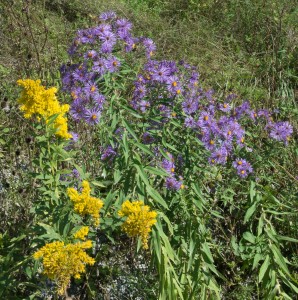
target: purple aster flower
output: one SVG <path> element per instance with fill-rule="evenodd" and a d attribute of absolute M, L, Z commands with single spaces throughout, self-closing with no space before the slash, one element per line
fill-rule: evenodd
<path fill-rule="evenodd" d="M 95 40 L 95 37 L 93 31 L 90 29 L 87 29 L 83 30 L 79 30 L 77 33 L 77 43 L 86 44 L 93 44 Z"/>
<path fill-rule="evenodd" d="M 70 115 L 74 118 L 74 120 L 78 121 L 85 117 L 85 113 L 86 115 L 86 110 L 82 102 L 78 99 L 75 99 L 71 105 L 70 111 Z"/>
<path fill-rule="evenodd" d="M 210 101 L 213 100 L 213 96 L 214 92 L 211 88 L 210 90 L 206 91 L 204 95 L 207 99 L 208 100 Z"/>
<path fill-rule="evenodd" d="M 132 23 L 125 19 L 118 19 L 116 22 L 117 29 L 117 33 L 122 39 L 129 34 L 129 32 L 132 28 Z"/>
<path fill-rule="evenodd" d="M 152 75 L 152 79 L 159 82 L 163 83 L 167 82 L 168 77 L 171 75 L 171 69 L 169 67 L 162 63 L 158 64 L 157 68 L 153 70 Z"/>
<path fill-rule="evenodd" d="M 195 128 L 197 124 L 196 123 L 194 119 L 192 119 L 194 118 L 190 116 L 186 118 L 185 117 L 184 125 L 188 128 Z"/>
<path fill-rule="evenodd" d="M 293 132 L 293 128 L 290 124 L 289 122 L 278 122 L 272 124 L 270 133 L 269 135 L 270 137 L 279 141 L 283 141 L 285 145 L 287 145 Z"/>
<path fill-rule="evenodd" d="M 171 175 L 174 174 L 175 170 L 175 166 L 173 156 L 169 153 L 167 153 L 168 157 L 167 159 L 164 158 L 161 165 L 164 170 L 165 168 L 165 171 Z"/>
<path fill-rule="evenodd" d="M 108 31 L 99 35 L 99 39 L 100 39 L 102 43 L 101 48 L 101 52 L 104 53 L 111 53 L 113 49 L 114 45 L 115 45 L 117 40 L 115 34 L 112 32 L 108 32 Z"/>
<path fill-rule="evenodd" d="M 111 25 L 107 24 L 100 24 L 99 26 L 95 27 L 93 31 L 96 36 L 98 37 L 102 35 L 104 36 L 104 35 L 109 33 L 112 32 L 112 28 Z"/>
<path fill-rule="evenodd" d="M 222 164 L 222 165 L 226 164 L 228 155 L 228 152 L 226 148 L 224 147 L 222 147 L 218 149 L 211 153 L 211 155 L 208 160 L 209 160 L 209 163 L 214 164 Z"/>
<path fill-rule="evenodd" d="M 105 102 L 105 96 L 101 94 L 97 93 L 96 94 L 92 96 L 92 99 L 95 107 L 100 110 L 102 109 Z"/>
<path fill-rule="evenodd" d="M 244 114 L 249 115 L 251 109 L 250 108 L 250 103 L 247 101 L 244 102 L 240 105 L 236 107 L 235 106 L 234 116 L 238 119 L 240 119 Z"/>
<path fill-rule="evenodd" d="M 116 72 L 119 68 L 121 64 L 119 60 L 114 56 L 110 56 L 106 61 L 106 67 L 109 72 Z"/>
<path fill-rule="evenodd" d="M 189 81 L 192 87 L 193 86 L 197 86 L 198 84 L 199 77 L 199 73 L 195 71 L 193 71 L 189 80 Z"/>
<path fill-rule="evenodd" d="M 145 97 L 147 91 L 146 86 L 147 85 L 145 85 L 141 82 L 140 81 L 136 81 L 135 84 L 134 96 L 136 96 L 140 98 L 141 98 Z"/>
<path fill-rule="evenodd" d="M 79 140 L 79 135 L 77 133 L 70 131 L 72 132 L 69 132 L 72 136 L 70 140 L 70 141 L 75 143 L 76 142 Z"/>
<path fill-rule="evenodd" d="M 103 58 L 99 58 L 95 61 L 94 61 L 93 65 L 92 70 L 100 75 L 102 75 L 107 72 L 106 64 L 106 60 Z"/>
<path fill-rule="evenodd" d="M 84 52 L 84 57 L 85 59 L 89 59 L 93 60 L 96 59 L 97 55 L 97 52 L 94 50 L 88 50 L 85 54 Z"/>
<path fill-rule="evenodd" d="M 100 13 L 99 20 L 103 21 L 107 21 L 110 20 L 115 19 L 117 15 L 116 14 L 116 13 L 112 11 L 107 11 L 109 12 L 105 12 L 101 14 Z"/>
<path fill-rule="evenodd" d="M 210 113 L 206 111 L 202 111 L 200 114 L 197 124 L 198 127 L 205 128 L 209 128 L 212 123 L 214 122 L 213 118 Z"/>
<path fill-rule="evenodd" d="M 72 87 L 70 94 L 73 100 L 78 99 L 83 97 L 82 90 L 82 88 L 80 87 Z"/>
<path fill-rule="evenodd" d="M 182 89 L 180 82 L 179 84 L 179 79 L 178 77 L 174 75 L 175 76 L 170 76 L 168 77 L 166 82 L 168 91 L 171 93 L 176 94 L 180 94 Z"/>
<path fill-rule="evenodd" d="M 91 97 L 96 94 L 98 93 L 98 89 L 95 82 L 89 81 L 90 82 L 86 82 L 83 88 L 84 93 L 87 98 Z"/>
<path fill-rule="evenodd" d="M 230 104 L 226 103 L 221 104 L 219 105 L 219 109 L 224 112 L 228 112 L 232 109 L 231 108 Z"/>
<path fill-rule="evenodd" d="M 182 107 L 184 112 L 188 115 L 192 114 L 197 111 L 198 107 L 198 101 L 194 100 L 196 99 L 189 98 L 191 99 L 186 99 L 186 100 L 182 102 Z"/>
<path fill-rule="evenodd" d="M 148 38 L 144 38 L 142 41 L 143 44 L 145 48 L 147 58 L 149 58 L 149 60 L 152 55 L 153 55 L 154 51 L 156 51 L 156 46 L 152 39 Z"/>
<path fill-rule="evenodd" d="M 166 180 L 165 185 L 168 190 L 172 190 L 177 191 L 182 187 L 182 182 L 177 180 L 173 177 L 167 177 Z"/>
<path fill-rule="evenodd" d="M 84 116 L 85 121 L 90 125 L 94 125 L 98 124 L 100 119 L 101 113 L 102 112 L 98 109 L 94 108 L 90 109 L 86 109 L 86 112 Z"/>
<path fill-rule="evenodd" d="M 253 171 L 251 164 L 249 163 L 244 159 L 236 159 L 232 164 L 235 169 L 237 170 L 237 174 L 242 178 L 244 178 L 248 176 L 248 174 L 252 173 Z"/>
<path fill-rule="evenodd" d="M 150 102 L 143 100 L 142 99 L 139 103 L 139 109 L 143 112 L 145 112 L 150 106 Z"/>
<path fill-rule="evenodd" d="M 138 39 L 137 38 L 133 38 L 128 36 L 124 37 L 123 39 L 125 43 L 125 50 L 126 52 L 130 52 L 135 49 L 136 49 L 136 44 L 138 43 Z"/>

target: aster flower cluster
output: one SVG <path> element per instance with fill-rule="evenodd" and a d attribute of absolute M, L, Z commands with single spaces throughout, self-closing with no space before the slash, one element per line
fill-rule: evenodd
<path fill-rule="evenodd" d="M 71 57 L 72 61 L 79 61 L 75 64 L 65 65 L 61 67 L 62 81 L 64 90 L 70 93 L 73 100 L 71 106 L 70 113 L 75 121 L 84 120 L 89 124 L 94 125 L 98 123 L 103 110 L 106 99 L 102 90 L 100 89 L 99 84 L 105 74 L 113 73 L 118 71 L 121 65 L 121 60 L 114 53 L 121 51 L 125 53 L 129 53 L 137 48 L 143 48 L 148 57 L 152 56 L 156 47 L 152 40 L 145 38 L 136 38 L 131 35 L 132 24 L 127 20 L 122 18 L 118 18 L 114 12 L 108 12 L 100 15 L 98 19 L 98 25 L 89 29 L 79 30 L 68 52 Z"/>
<path fill-rule="evenodd" d="M 43 264 L 43 273 L 50 279 L 56 281 L 58 288 L 58 294 L 63 295 L 66 289 L 70 282 L 72 276 L 78 280 L 83 272 L 84 274 L 86 270 L 86 265 L 93 265 L 96 261 L 88 255 L 84 250 L 91 248 L 92 244 L 91 240 L 86 241 L 73 244 L 66 244 L 63 242 L 58 241 L 47 244 L 40 249 L 34 253 L 33 257 L 37 260 L 42 258 Z"/>
<path fill-rule="evenodd" d="M 255 111 L 246 100 L 240 106 L 238 96 L 232 93 L 217 100 L 213 89 L 205 90 L 200 86 L 200 77 L 197 68 L 182 61 L 178 63 L 173 61 L 153 59 L 156 46 L 151 39 L 143 37 L 132 37 L 132 25 L 128 20 L 117 17 L 113 11 L 99 15 L 99 25 L 78 32 L 69 50 L 72 60 L 77 59 L 79 63 L 63 67 L 61 71 L 64 89 L 72 95 L 73 101 L 70 112 L 75 120 L 84 120 L 91 124 L 97 124 L 102 113 L 106 97 L 100 85 L 105 74 L 118 72 L 121 64 L 123 55 L 141 48 L 145 50 L 145 56 L 134 81 L 132 93 L 128 100 L 131 107 L 140 113 L 148 117 L 149 128 L 140 137 L 144 144 L 159 147 L 159 140 L 149 133 L 151 129 L 155 131 L 162 130 L 163 126 L 174 118 L 183 123 L 185 129 L 190 130 L 201 143 L 208 154 L 208 162 L 212 165 L 226 165 L 230 160 L 236 162 L 239 150 L 249 152 L 253 151 L 246 146 L 244 125 L 248 123 L 264 125 L 264 129 L 268 131 L 269 137 L 287 144 L 293 131 L 292 126 L 287 122 L 273 122 L 270 112 L 266 110 Z M 166 186 L 172 190 L 178 190 L 182 185 L 181 179 L 165 165 L 170 165 L 171 159 L 163 161 L 161 166 L 170 174 L 166 180 Z M 108 162 L 112 161 L 116 155 L 116 150 L 109 146 L 103 149 L 101 159 Z M 252 172 L 252 166 L 247 162 L 245 171 L 236 167 L 237 172 L 241 177 L 245 177 Z"/>
<path fill-rule="evenodd" d="M 68 130 L 67 119 L 65 116 L 69 109 L 69 105 L 65 104 L 61 106 L 56 97 L 57 88 L 53 87 L 48 89 L 41 85 L 41 80 L 34 80 L 28 79 L 24 80 L 18 80 L 17 82 L 23 89 L 21 96 L 18 100 L 18 103 L 21 105 L 20 110 L 24 112 L 24 118 L 30 118 L 35 114 L 40 120 L 40 117 L 44 118 L 47 123 L 50 117 L 56 114 L 58 114 L 53 124 L 53 125 L 56 130 L 56 135 L 64 139 L 68 139 L 72 137 Z"/>
<path fill-rule="evenodd" d="M 143 245 L 143 249 L 148 249 L 148 238 L 151 231 L 151 227 L 156 223 L 157 211 L 150 211 L 150 206 L 144 205 L 143 201 L 139 201 L 131 202 L 127 199 L 122 205 L 122 206 L 118 213 L 119 217 L 127 217 L 122 226 L 122 229 L 131 237 L 140 237 Z"/>
<path fill-rule="evenodd" d="M 83 180 L 82 185 L 82 192 L 80 195 L 77 190 L 73 188 L 69 188 L 67 189 L 67 193 L 70 199 L 74 204 L 74 210 L 81 215 L 91 215 L 94 221 L 95 226 L 99 226 L 99 212 L 103 205 L 103 201 L 90 195 L 91 190 L 88 181 Z"/>

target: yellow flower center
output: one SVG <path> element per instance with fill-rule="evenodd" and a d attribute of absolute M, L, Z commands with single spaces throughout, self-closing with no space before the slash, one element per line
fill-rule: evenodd
<path fill-rule="evenodd" d="M 96 89 L 97 88 L 93 85 L 90 90 L 92 91 L 90 92 L 94 92 Z"/>
<path fill-rule="evenodd" d="M 93 121 L 94 120 L 98 119 L 97 118 L 97 117 L 94 113 L 92 116 Z"/>
<path fill-rule="evenodd" d="M 176 87 L 177 86 L 177 82 L 175 80 L 172 84 L 173 87 Z"/>
<path fill-rule="evenodd" d="M 206 121 L 208 121 L 209 117 L 207 116 L 205 116 L 204 119 Z"/>
<path fill-rule="evenodd" d="M 181 92 L 181 90 L 179 89 L 175 92 L 178 94 L 182 93 Z"/>

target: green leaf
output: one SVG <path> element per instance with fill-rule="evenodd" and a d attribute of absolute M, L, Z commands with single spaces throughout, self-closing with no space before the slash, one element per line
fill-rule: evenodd
<path fill-rule="evenodd" d="M 147 166 L 143 169 L 145 170 L 152 174 L 157 175 L 164 176 L 168 176 L 168 173 L 162 169 L 157 168 L 155 167 Z"/>
<path fill-rule="evenodd" d="M 262 280 L 270 264 L 270 258 L 268 254 L 267 254 L 265 259 L 260 269 L 258 279 L 259 284 Z"/>
<path fill-rule="evenodd" d="M 105 188 L 106 187 L 102 182 L 96 181 L 91 181 L 91 184 L 96 186 Z"/>
<path fill-rule="evenodd" d="M 243 235 L 243 238 L 253 244 L 255 243 L 255 236 L 249 232 L 245 232 Z"/>
<path fill-rule="evenodd" d="M 131 127 L 126 121 L 126 120 L 123 119 L 122 121 L 124 125 L 124 126 L 127 130 L 134 138 L 137 142 L 138 140 L 138 139 L 135 133 Z"/>
<path fill-rule="evenodd" d="M 244 218 L 244 224 L 249 220 L 256 210 L 256 207 L 257 203 L 255 202 L 247 211 Z"/>
<path fill-rule="evenodd" d="M 263 255 L 262 255 L 258 253 L 254 256 L 254 257 L 252 269 L 254 270 L 257 266 L 260 260 L 262 260 L 264 258 Z"/>
<path fill-rule="evenodd" d="M 160 204 L 166 209 L 168 209 L 168 205 L 167 204 L 158 192 L 159 191 L 157 191 L 150 186 L 146 186 L 146 189 L 148 193 L 153 199 L 154 200 L 158 202 Z"/>
<path fill-rule="evenodd" d="M 212 263 L 213 265 L 214 261 L 208 245 L 205 241 L 201 246 L 202 248 L 202 253 L 205 254 L 205 255 L 208 260 L 207 262 L 210 263 Z"/>
<path fill-rule="evenodd" d="M 134 142 L 134 145 L 142 150 L 146 153 L 150 155 L 150 156 L 154 156 L 153 152 L 145 145 L 142 144 L 137 142 Z"/>
<path fill-rule="evenodd" d="M 290 273 L 286 264 L 285 260 L 280 251 L 276 246 L 277 245 L 272 244 L 271 246 L 271 250 L 275 258 L 275 261 L 286 274 L 286 275 L 290 276 Z"/>

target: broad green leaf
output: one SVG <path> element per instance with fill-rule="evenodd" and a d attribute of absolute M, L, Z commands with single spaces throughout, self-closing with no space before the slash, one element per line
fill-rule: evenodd
<path fill-rule="evenodd" d="M 257 203 L 255 202 L 247 211 L 244 218 L 244 223 L 245 223 L 249 220 L 256 210 L 256 207 Z"/>
<path fill-rule="evenodd" d="M 207 242 L 204 242 L 201 246 L 201 250 L 204 255 L 205 253 L 205 255 L 208 259 L 207 263 L 213 263 L 214 261 L 208 245 Z"/>
<path fill-rule="evenodd" d="M 264 258 L 262 254 L 257 253 L 254 257 L 252 269 L 254 270 L 257 266 L 260 260 L 262 260 Z"/>
<path fill-rule="evenodd" d="M 286 264 L 285 260 L 280 251 L 276 246 L 277 245 L 272 244 L 271 246 L 271 250 L 275 258 L 275 261 L 281 268 L 285 273 L 286 275 L 290 276 L 290 273 Z"/>
<path fill-rule="evenodd" d="M 265 259 L 260 269 L 258 279 L 259 284 L 262 280 L 270 264 L 270 258 L 268 254 L 267 254 Z"/>
<path fill-rule="evenodd" d="M 255 243 L 255 236 L 249 232 L 245 232 L 243 235 L 243 238 L 253 244 Z"/>

